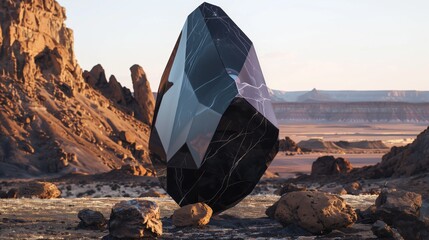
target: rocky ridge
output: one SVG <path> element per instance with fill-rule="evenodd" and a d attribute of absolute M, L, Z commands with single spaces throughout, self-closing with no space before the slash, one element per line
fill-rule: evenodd
<path fill-rule="evenodd" d="M 429 128 L 428 128 L 417 136 L 416 140 L 412 143 L 406 146 L 402 147 L 393 147 L 390 152 L 383 156 L 382 162 L 375 167 L 379 171 L 381 172 L 383 176 L 388 177 L 411 176 L 415 175 L 429 172 Z"/>
<path fill-rule="evenodd" d="M 63 24 L 66 18 L 65 9 L 53 0 L 0 0 L 0 177 L 11 177 L 18 178 L 71 173 L 95 173 L 106 172 L 120 167 L 124 164 L 149 165 L 147 146 L 150 119 L 154 100 L 142 67 L 132 67 L 132 74 L 136 98 L 112 76 L 106 87 L 103 79 L 95 84 L 85 77 L 75 57 L 73 47 L 73 32 Z M 135 142 L 126 142 L 120 139 L 121 131 L 134 136 Z M 97 82 L 102 74 L 102 68 L 98 67 L 91 72 L 95 75 L 99 73 Z"/>
<path fill-rule="evenodd" d="M 141 121 L 149 125 L 151 124 L 155 102 L 155 100 L 145 73 L 142 67 L 138 65 L 134 65 L 130 68 L 134 91 L 134 97 L 129 88 L 122 87 L 114 75 L 109 76 L 109 82 L 107 80 L 104 68 L 99 64 L 90 69 L 92 71 L 84 71 L 83 76 L 85 80 L 91 87 L 100 91 L 105 97 L 109 99 L 118 107 L 124 109 L 126 113 L 134 116 Z"/>

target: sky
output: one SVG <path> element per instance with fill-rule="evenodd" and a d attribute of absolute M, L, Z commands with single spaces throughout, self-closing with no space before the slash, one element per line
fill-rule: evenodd
<path fill-rule="evenodd" d="M 424 0 L 247 0 L 215 0 L 208 2 L 220 6 L 253 42 L 268 86 L 273 89 L 290 91 L 318 89 L 323 90 L 429 90 L 429 1 Z M 136 63 L 143 67 L 151 84 L 152 90 L 156 92 L 161 77 L 175 43 L 188 15 L 203 2 L 199 1 L 119 0 L 57 0 L 66 9 L 68 18 L 65 25 L 74 30 L 76 56 L 81 67 L 87 71 L 97 64 L 102 64 L 108 76 L 113 73 L 123 85 L 132 89 L 129 67 Z"/>

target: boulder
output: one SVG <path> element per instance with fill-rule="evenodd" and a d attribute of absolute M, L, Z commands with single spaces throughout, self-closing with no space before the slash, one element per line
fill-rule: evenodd
<path fill-rule="evenodd" d="M 61 192 L 57 187 L 56 185 L 51 183 L 45 182 L 31 182 L 29 183 L 23 184 L 23 185 L 19 187 L 17 195 L 20 198 L 33 198 L 48 199 L 57 198 L 61 196 Z"/>
<path fill-rule="evenodd" d="M 324 157 L 319 157 L 312 165 L 311 175 L 314 176 L 320 176 L 325 175 L 327 176 L 332 175 L 345 174 L 350 173 L 353 168 L 351 164 L 348 159 L 340 158 L 336 158 L 332 156 L 322 156 Z"/>
<path fill-rule="evenodd" d="M 160 210 L 158 206 L 155 202 L 143 200 L 132 200 L 128 201 L 123 201 L 116 204 L 113 206 L 108 225 L 110 235 L 112 238 L 127 239 L 156 238 L 162 236 L 162 223 L 160 220 Z"/>
<path fill-rule="evenodd" d="M 79 229 L 102 230 L 106 227 L 107 223 L 106 219 L 102 213 L 98 211 L 94 211 L 89 209 L 85 209 L 78 212 L 78 218 L 81 220 L 78 226 Z"/>
<path fill-rule="evenodd" d="M 377 211 L 389 213 L 393 212 L 415 216 L 419 216 L 419 212 L 422 205 L 422 195 L 412 192 L 403 191 L 399 190 L 383 190 L 379 196 L 376 200 Z"/>
<path fill-rule="evenodd" d="M 120 140 L 122 140 L 124 142 L 131 144 L 136 142 L 136 138 L 135 135 L 128 131 L 121 131 L 119 135 Z"/>
<path fill-rule="evenodd" d="M 411 176 L 416 175 L 422 173 L 427 173 L 429 170 L 429 128 L 424 131 L 418 135 L 414 142 L 406 146 L 402 147 L 393 147 L 389 153 L 385 154 L 382 158 L 382 162 L 374 167 L 380 173 L 376 176 L 377 178 L 384 177 L 390 177 Z"/>
<path fill-rule="evenodd" d="M 358 220 L 357 222 L 365 224 L 373 224 L 378 220 L 375 215 L 376 209 L 377 209 L 375 205 L 372 205 L 365 210 L 356 209 L 356 211 L 358 215 Z"/>
<path fill-rule="evenodd" d="M 429 225 L 424 221 L 420 219 L 420 211 L 422 204 L 422 196 L 419 194 L 411 192 L 395 190 L 384 190 L 376 200 L 376 209 L 373 218 L 381 220 L 385 222 L 389 225 L 397 229 L 402 236 L 406 239 L 414 239 L 418 240 L 429 239 Z"/>
<path fill-rule="evenodd" d="M 276 205 L 273 217 L 285 226 L 292 224 L 296 224 L 306 230 L 314 234 L 320 234 L 327 233 L 333 230 L 350 226 L 357 220 L 357 214 L 343 199 L 337 196 L 325 193 L 314 191 L 301 191 L 297 192 L 293 192 L 283 195 Z M 271 215 L 273 208 L 267 213 Z"/>
<path fill-rule="evenodd" d="M 374 235 L 381 239 L 382 239 L 403 240 L 402 236 L 395 230 L 393 229 L 384 222 L 379 220 L 373 224 L 371 229 Z"/>
<path fill-rule="evenodd" d="M 172 216 L 173 225 L 178 227 L 195 226 L 200 226 L 207 225 L 210 221 L 213 211 L 207 204 L 203 203 L 198 203 L 194 204 L 188 205 L 176 210 Z"/>

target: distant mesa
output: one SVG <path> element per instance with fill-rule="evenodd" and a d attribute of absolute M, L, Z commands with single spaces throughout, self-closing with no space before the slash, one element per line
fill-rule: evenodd
<path fill-rule="evenodd" d="M 347 141 L 325 141 L 321 139 L 310 139 L 308 140 L 301 141 L 296 145 L 304 150 L 308 151 L 317 152 L 342 153 L 353 153 L 375 151 L 386 151 L 390 148 L 381 141 L 377 140 L 378 141 L 366 141 L 368 140 L 351 142 Z"/>
<path fill-rule="evenodd" d="M 310 91 L 292 91 L 270 90 L 271 98 L 273 102 L 340 102 L 396 102 L 419 103 L 429 103 L 429 91 L 416 91 L 412 90 L 408 91 L 404 90 L 381 91 L 352 91 L 346 90 L 340 91 L 318 90 L 314 88 Z"/>
<path fill-rule="evenodd" d="M 319 122 L 366 123 L 429 123 L 429 91 L 327 91 L 314 89 L 308 92 L 302 91 L 291 92 L 275 90 L 270 90 L 270 94 L 276 116 L 280 122 Z"/>
<path fill-rule="evenodd" d="M 298 97 L 297 101 L 300 102 L 328 102 L 337 101 L 328 94 L 326 94 L 314 88 L 313 90 Z"/>

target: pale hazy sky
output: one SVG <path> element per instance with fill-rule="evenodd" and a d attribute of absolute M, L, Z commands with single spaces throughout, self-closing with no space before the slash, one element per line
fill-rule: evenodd
<path fill-rule="evenodd" d="M 269 88 L 284 90 L 310 90 L 314 88 L 328 90 L 429 90 L 429 0 L 233 0 L 214 0 L 209 3 L 219 5 L 229 15 L 254 43 Z M 114 74 L 123 85 L 131 87 L 129 67 L 136 63 L 144 68 L 151 83 L 152 90 L 157 91 L 160 78 L 179 34 L 187 17 L 202 1 L 189 0 L 175 1 L 143 0 L 58 0 L 67 10 L 68 19 L 66 25 L 74 30 L 76 56 L 82 68 L 88 70 L 98 63 L 102 64 L 108 75 Z"/>

